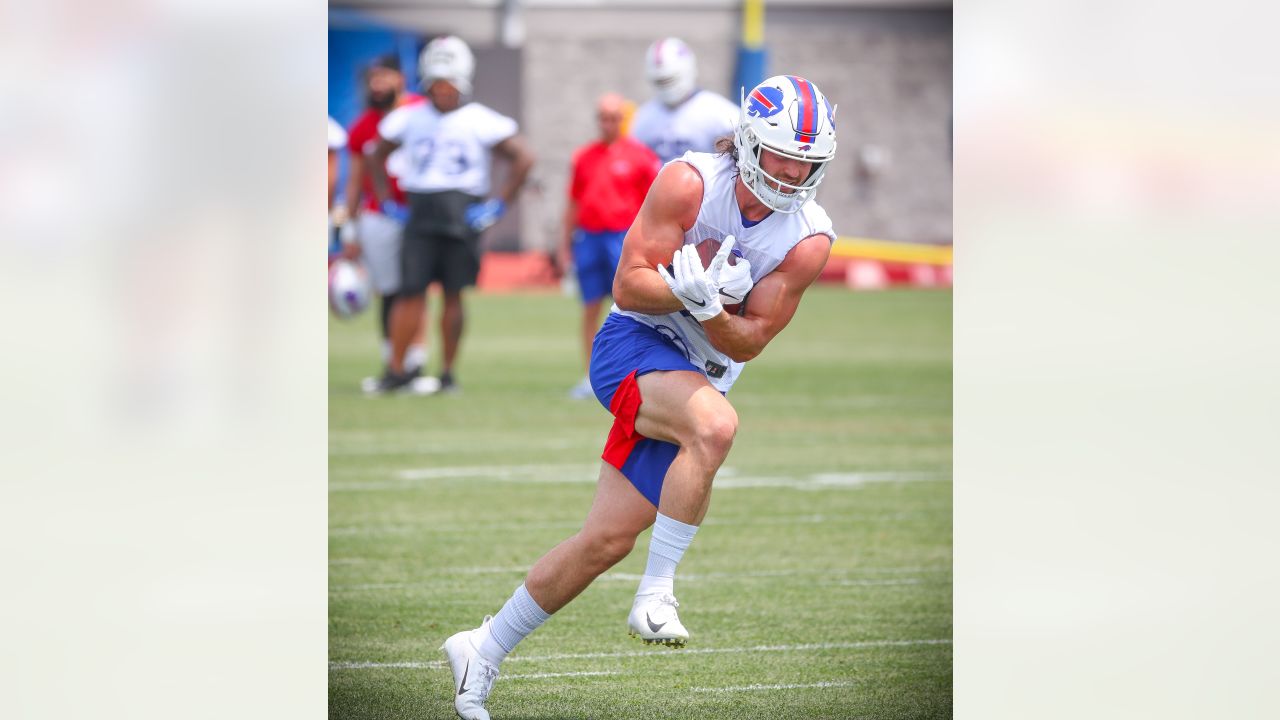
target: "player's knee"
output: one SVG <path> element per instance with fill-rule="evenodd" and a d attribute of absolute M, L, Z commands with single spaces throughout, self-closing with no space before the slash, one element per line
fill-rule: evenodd
<path fill-rule="evenodd" d="M 636 538 L 626 534 L 608 533 L 595 536 L 590 539 L 591 555 L 601 572 L 611 567 L 623 559 L 630 553 L 634 546 Z"/>
<path fill-rule="evenodd" d="M 730 408 L 725 412 L 719 412 L 702 419 L 698 423 L 695 430 L 697 443 L 701 449 L 707 456 L 721 460 L 728 454 L 737 431 L 738 419 L 735 412 Z"/>

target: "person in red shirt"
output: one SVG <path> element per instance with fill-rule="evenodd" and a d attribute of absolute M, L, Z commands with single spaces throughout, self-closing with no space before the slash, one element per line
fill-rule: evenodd
<path fill-rule="evenodd" d="M 378 124 L 386 114 L 398 107 L 424 102 L 423 96 L 407 92 L 398 57 L 392 53 L 377 58 L 364 71 L 366 109 L 351 126 L 348 132 L 349 171 L 344 195 L 348 219 L 342 229 L 343 255 L 349 259 L 362 258 L 373 286 L 380 297 L 382 351 L 384 363 L 390 352 L 388 329 L 390 309 L 400 285 L 400 253 L 404 219 L 407 215 L 406 199 L 396 180 L 395 156 L 389 159 L 387 170 L 390 199 L 386 207 L 380 206 L 373 185 L 373 177 L 366 164 L 370 162 L 379 142 Z M 419 368 L 427 362 L 424 338 L 421 332 L 413 341 L 406 356 L 406 364 Z M 370 377 L 363 380 L 362 387 L 367 391 L 378 379 Z"/>
<path fill-rule="evenodd" d="M 660 168 L 659 158 L 645 145 L 621 133 L 626 101 L 620 95 L 609 93 L 600 98 L 596 106 L 601 138 L 578 149 L 573 156 L 570 186 L 559 258 L 561 267 L 573 265 L 583 304 L 581 331 L 585 362 L 589 365 L 593 339 L 598 328 L 603 298 L 611 293 L 624 238 Z M 571 391 L 571 396 L 580 399 L 593 397 L 589 380 L 585 377 Z"/>

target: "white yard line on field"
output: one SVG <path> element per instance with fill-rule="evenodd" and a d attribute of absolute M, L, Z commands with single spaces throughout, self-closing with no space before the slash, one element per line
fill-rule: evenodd
<path fill-rule="evenodd" d="M 491 437 L 473 435 L 444 437 L 430 432 L 381 429 L 376 431 L 331 431 L 328 440 L 330 453 L 344 454 L 386 447 L 428 448 L 434 451 L 492 453 L 494 447 Z M 601 442 L 595 433 L 566 437 L 541 437 L 532 435 L 505 437 L 502 444 L 503 449 L 564 449 L 586 445 L 599 446 Z"/>
<path fill-rule="evenodd" d="M 718 693 L 767 690 L 781 690 L 838 687 L 848 687 L 855 684 L 850 681 L 822 681 L 824 682 L 793 684 L 754 684 L 745 686 L 729 687 L 695 687 L 690 689 L 695 692 Z"/>
<path fill-rule="evenodd" d="M 450 466 L 402 469 L 392 471 L 393 481 L 357 482 L 330 483 L 330 492 L 352 492 L 413 489 L 421 487 L 425 481 L 466 479 L 471 482 L 482 481 L 510 483 L 561 484 L 593 484 L 598 480 L 599 464 L 516 464 L 512 465 L 482 465 Z"/>
<path fill-rule="evenodd" d="M 329 529 L 330 536 L 344 536 L 390 534 L 435 533 L 492 532 L 499 533 L 524 530 L 567 529 L 577 529 L 582 527 L 583 523 L 581 519 L 553 522 L 481 523 L 454 525 L 415 524 L 411 525 L 336 526 Z"/>
<path fill-rule="evenodd" d="M 329 485 L 330 492 L 400 491 L 418 488 L 426 481 L 466 479 L 470 482 L 528 483 L 535 484 L 594 484 L 598 479 L 599 464 L 517 464 L 513 465 L 487 465 L 411 468 L 392 471 L 393 481 L 382 480 L 369 482 L 334 482 Z M 882 472 L 826 472 L 791 475 L 738 475 L 734 468 L 722 468 L 713 484 L 716 489 L 784 488 L 802 490 L 825 490 L 841 488 L 855 488 L 878 483 L 951 482 L 950 474 L 945 472 L 888 471 Z"/>
<path fill-rule="evenodd" d="M 583 482 L 579 476 L 587 476 L 589 482 L 596 482 L 599 464 L 578 464 L 532 464 L 463 466 L 405 469 L 395 473 L 396 477 L 405 480 L 425 480 L 436 479 L 481 478 L 504 480 L 515 478 L 532 477 L 536 478 L 551 477 L 571 478 L 565 481 Z"/>
<path fill-rule="evenodd" d="M 951 481 L 949 475 L 943 473 L 927 472 L 853 472 L 849 473 L 817 473 L 799 476 L 742 476 L 714 480 L 713 489 L 785 488 L 803 490 L 826 490 L 836 488 L 852 488 L 874 483 L 945 482 Z"/>
<path fill-rule="evenodd" d="M 834 574 L 858 573 L 863 571 L 853 569 L 851 570 L 808 570 L 786 571 L 752 571 L 737 573 L 690 573 L 679 575 L 680 582 L 702 582 L 706 581 L 797 576 L 822 576 Z M 895 578 L 893 579 L 849 579 L 819 580 L 820 584 L 851 585 L 898 585 L 921 584 L 925 580 L 918 578 Z M 598 578 L 603 581 L 617 581 L 638 582 L 643 576 L 639 574 L 614 572 L 604 574 Z M 939 569 L 934 572 L 946 572 L 946 569 Z M 881 570 L 878 572 L 889 572 L 889 570 Z"/>
<path fill-rule="evenodd" d="M 331 442 L 329 453 L 330 457 L 349 456 L 408 455 L 439 454 L 461 455 L 465 454 L 490 455 L 494 452 L 492 443 L 462 445 L 452 442 L 436 444 L 428 444 L 420 440 L 412 441 L 395 444 L 380 444 L 374 443 L 362 445 L 336 446 Z M 549 440 L 536 443 L 522 443 L 516 446 L 504 441 L 504 450 L 564 450 L 582 448 L 594 448 L 600 444 L 595 438 L 583 441 Z"/>
<path fill-rule="evenodd" d="M 829 576 L 838 575 L 921 573 L 950 573 L 950 567 L 921 568 L 917 567 L 896 568 L 810 569 L 799 569 L 729 572 L 688 573 L 680 576 L 680 582 L 700 582 L 761 578 L 805 576 L 822 578 L 815 582 L 822 585 L 870 586 L 918 585 L 927 581 L 923 578 L 865 579 Z M 339 592 L 430 587 L 439 583 L 435 580 L 376 583 L 342 584 L 330 585 L 330 592 Z M 529 568 L 518 566 L 502 567 L 477 567 L 439 568 L 430 572 L 432 577 L 455 575 L 524 574 Z M 638 582 L 643 575 L 632 573 L 610 572 L 600 576 L 598 581 L 611 582 Z"/>
<path fill-rule="evenodd" d="M 621 674 L 619 671 L 579 671 L 577 672 L 540 673 L 500 675 L 498 680 L 536 679 L 566 677 L 609 676 Z"/>
<path fill-rule="evenodd" d="M 914 585 L 923 584 L 924 580 L 917 578 L 901 578 L 897 579 L 877 580 L 843 579 L 824 581 L 820 581 L 821 585 L 854 586 L 891 586 Z"/>
<path fill-rule="evenodd" d="M 787 652 L 819 650 L 860 649 L 883 647 L 945 645 L 951 644 L 951 639 L 921 639 L 917 640 L 887 640 L 815 643 L 784 645 L 765 645 L 731 648 L 688 648 L 671 652 L 645 651 L 579 653 L 569 653 L 529 656 L 509 656 L 507 662 L 535 662 L 565 660 L 617 658 L 659 657 L 672 658 L 688 655 Z M 330 670 L 374 669 L 395 668 L 427 669 L 445 667 L 446 661 L 385 663 L 363 662 L 330 662 Z"/>
<path fill-rule="evenodd" d="M 582 518 L 576 517 L 558 521 L 537 521 L 455 524 L 439 524 L 427 522 L 408 524 L 383 524 L 332 526 L 329 531 L 330 537 L 372 535 L 398 535 L 418 533 L 452 533 L 481 531 L 501 533 L 553 529 L 579 529 L 582 525 Z M 880 521 L 908 519 L 912 513 L 894 513 L 873 516 L 864 514 L 810 515 L 780 516 L 753 518 L 708 518 L 703 522 L 703 526 L 732 527 L 754 527 L 768 525 L 790 526 L 812 524 L 834 524 L 873 520 Z"/>

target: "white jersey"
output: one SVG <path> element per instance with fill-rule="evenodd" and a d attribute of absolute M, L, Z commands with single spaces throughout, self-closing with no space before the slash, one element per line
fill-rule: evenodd
<path fill-rule="evenodd" d="M 328 117 L 328 151 L 335 151 L 339 150 L 346 145 L 348 136 L 345 130 L 332 117 Z"/>
<path fill-rule="evenodd" d="M 401 107 L 387 114 L 378 125 L 378 133 L 387 140 L 400 143 L 406 152 L 396 169 L 400 187 L 408 192 L 425 193 L 455 190 L 479 196 L 488 195 L 490 190 L 491 149 L 495 145 L 515 135 L 518 130 L 517 122 L 479 103 L 471 102 L 447 113 L 441 113 L 427 102 Z"/>
<path fill-rule="evenodd" d="M 736 247 L 751 264 L 753 283 L 757 283 L 779 265 L 790 250 L 802 240 L 816 234 L 826 234 L 833 242 L 836 237 L 827 213 L 813 201 L 806 203 L 799 212 L 792 214 L 774 212 L 747 228 L 736 199 L 737 169 L 731 156 L 689 152 L 675 162 L 686 162 L 698 171 L 704 183 L 703 198 L 695 223 L 685 234 L 684 244 L 697 244 L 709 239 L 721 242 L 728 235 L 735 235 Z M 663 315 L 652 315 L 622 310 L 615 304 L 610 311 L 627 316 L 656 329 L 683 349 L 692 363 L 706 372 L 708 379 L 718 391 L 727 392 L 740 374 L 743 364 L 732 360 L 712 346 L 702 325 L 688 313 L 680 312 Z"/>
<path fill-rule="evenodd" d="M 712 91 L 698 90 L 689 98 L 674 108 L 669 107 L 656 98 L 649 101 L 639 108 L 632 119 L 631 135 L 655 152 L 664 163 L 682 156 L 688 151 L 709 153 L 714 151 L 715 140 L 732 133 L 739 117 L 740 111 L 737 105 Z"/>

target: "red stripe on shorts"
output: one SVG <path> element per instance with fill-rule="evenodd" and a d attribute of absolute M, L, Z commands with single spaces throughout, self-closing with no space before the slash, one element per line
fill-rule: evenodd
<path fill-rule="evenodd" d="M 610 410 L 615 417 L 615 421 L 611 429 L 602 454 L 602 459 L 617 469 L 621 470 L 634 448 L 644 437 L 635 431 L 635 420 L 642 402 L 637 382 L 636 372 L 633 371 L 621 381 L 611 401 Z"/>

